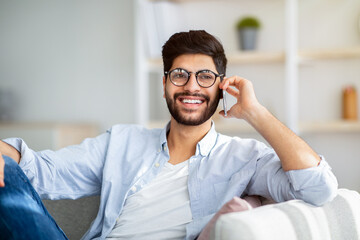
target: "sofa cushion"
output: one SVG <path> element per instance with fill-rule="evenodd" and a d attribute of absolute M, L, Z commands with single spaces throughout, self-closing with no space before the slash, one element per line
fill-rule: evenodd
<path fill-rule="evenodd" d="M 89 228 L 92 222 L 95 218 L 97 214 L 99 208 L 100 198 L 99 196 L 92 196 L 74 200 L 67 199 L 61 200 L 43 200 L 43 202 L 49 212 L 55 220 L 65 233 L 67 237 L 71 240 L 77 240 L 81 238 Z"/>
<path fill-rule="evenodd" d="M 217 240 L 228 240 L 237 239 L 235 240 L 250 239 L 254 240 L 263 239 L 270 239 L 283 240 L 299 239 L 303 240 L 310 239 L 322 239 L 343 240 L 360 239 L 360 193 L 345 189 L 338 189 L 338 195 L 332 201 L 320 207 L 316 207 L 299 200 L 293 200 L 282 203 L 272 204 L 242 212 L 223 214 L 217 221 L 210 235 L 210 239 Z"/>

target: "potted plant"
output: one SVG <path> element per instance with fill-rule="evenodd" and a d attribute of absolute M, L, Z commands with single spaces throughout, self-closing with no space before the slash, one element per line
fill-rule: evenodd
<path fill-rule="evenodd" d="M 240 40 L 240 48 L 243 50 L 253 50 L 256 48 L 257 32 L 261 25 L 259 20 L 255 17 L 251 16 L 247 16 L 240 19 L 239 20 L 236 24 L 236 28 L 238 32 L 238 36 Z"/>

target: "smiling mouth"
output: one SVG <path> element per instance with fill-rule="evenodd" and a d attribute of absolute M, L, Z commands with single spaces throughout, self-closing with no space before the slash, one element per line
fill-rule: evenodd
<path fill-rule="evenodd" d="M 193 99 L 181 98 L 182 99 L 178 99 L 183 103 L 188 104 L 201 104 L 205 101 L 203 100 L 197 99 Z"/>
<path fill-rule="evenodd" d="M 176 93 L 174 96 L 174 100 L 181 104 L 182 105 L 184 110 L 188 111 L 189 110 L 193 111 L 199 108 L 209 101 L 209 97 L 203 94 L 195 93 L 191 94 L 186 92 L 184 93 Z"/>

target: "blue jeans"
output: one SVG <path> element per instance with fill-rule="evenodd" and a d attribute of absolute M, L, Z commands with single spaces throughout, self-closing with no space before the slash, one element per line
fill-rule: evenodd
<path fill-rule="evenodd" d="M 29 240 L 61 240 L 68 239 L 64 233 L 47 211 L 39 196 L 30 183 L 29 180 L 15 161 L 7 156 L 3 156 L 5 163 L 4 175 L 5 187 L 0 188 L 0 240 L 7 239 L 20 240 L 24 239 Z"/>

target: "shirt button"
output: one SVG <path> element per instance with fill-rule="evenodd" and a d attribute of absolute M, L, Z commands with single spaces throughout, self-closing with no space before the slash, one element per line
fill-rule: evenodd
<path fill-rule="evenodd" d="M 161 165 L 159 163 L 155 163 L 155 167 L 159 167 Z"/>
<path fill-rule="evenodd" d="M 135 187 L 137 186 L 134 186 L 130 189 L 134 192 L 135 192 L 137 188 Z"/>
<path fill-rule="evenodd" d="M 165 145 L 164 147 L 164 151 L 167 151 L 167 147 Z"/>

